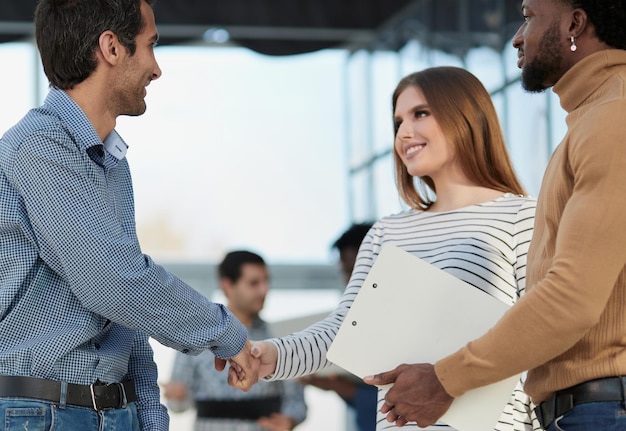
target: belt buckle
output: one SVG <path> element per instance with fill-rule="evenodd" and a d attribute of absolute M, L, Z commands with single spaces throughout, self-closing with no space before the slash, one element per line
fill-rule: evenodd
<path fill-rule="evenodd" d="M 105 386 L 107 387 L 112 386 L 116 386 L 118 390 L 119 394 L 119 402 L 117 406 L 107 407 L 109 408 L 99 407 L 95 395 L 94 386 L 97 385 L 93 383 L 89 385 L 92 403 L 92 406 L 95 411 L 99 411 L 111 409 L 116 408 L 126 408 L 128 403 L 127 401 L 127 397 L 123 383 L 101 384 L 97 386 Z"/>

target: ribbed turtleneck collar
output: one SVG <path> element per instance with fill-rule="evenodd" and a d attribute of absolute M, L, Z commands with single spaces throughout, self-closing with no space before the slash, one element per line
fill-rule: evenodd
<path fill-rule="evenodd" d="M 626 50 L 616 49 L 606 49 L 589 55 L 577 63 L 566 72 L 553 87 L 553 91 L 559 96 L 561 105 L 564 110 L 569 113 L 576 109 L 588 99 L 606 80 L 610 75 L 609 68 L 617 65 L 622 66 L 626 65 Z"/>

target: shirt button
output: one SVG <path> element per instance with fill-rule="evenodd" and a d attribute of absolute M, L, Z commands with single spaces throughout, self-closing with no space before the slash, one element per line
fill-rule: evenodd
<path fill-rule="evenodd" d="M 191 351 L 188 349 L 183 349 L 182 352 L 183 354 L 187 354 Z"/>

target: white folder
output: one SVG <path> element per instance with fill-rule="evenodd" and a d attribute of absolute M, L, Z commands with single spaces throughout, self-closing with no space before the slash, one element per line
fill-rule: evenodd
<path fill-rule="evenodd" d="M 328 360 L 361 378 L 390 370 L 403 363 L 432 363 L 456 351 L 470 341 L 486 333 L 509 308 L 506 304 L 479 289 L 392 245 L 384 245 L 364 282 L 327 353 Z M 517 375 L 500 382 L 470 391 L 454 400 L 450 408 L 440 420 L 460 431 L 492 431 L 521 376 Z"/>

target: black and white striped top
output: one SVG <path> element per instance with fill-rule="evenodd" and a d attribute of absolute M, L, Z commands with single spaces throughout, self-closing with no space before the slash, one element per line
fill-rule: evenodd
<path fill-rule="evenodd" d="M 526 256 L 532 233 L 536 201 L 532 198 L 505 194 L 495 200 L 450 211 L 437 213 L 409 210 L 383 218 L 374 224 L 361 245 L 352 275 L 341 300 L 336 309 L 325 319 L 300 332 L 272 341 L 278 346 L 279 354 L 276 372 L 269 379 L 290 379 L 317 372 L 327 365 L 326 353 L 345 316 L 367 275 L 383 244 L 392 244 L 405 250 L 466 282 L 483 290 L 508 304 L 513 304 L 525 290 Z M 520 391 L 516 391 L 515 398 L 507 408 L 496 430 L 533 430 L 528 415 L 528 398 Z M 378 430 L 395 428 L 379 412 Z M 446 429 L 447 427 L 435 426 L 431 429 Z M 411 429 L 411 423 L 401 429 Z"/>

